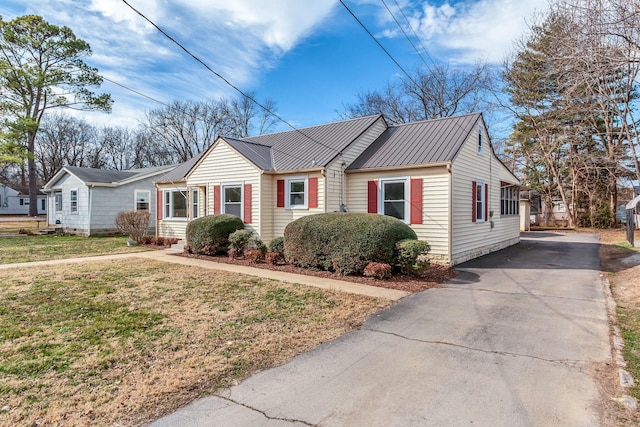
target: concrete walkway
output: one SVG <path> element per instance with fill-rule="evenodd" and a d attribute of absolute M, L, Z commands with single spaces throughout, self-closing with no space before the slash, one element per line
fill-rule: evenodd
<path fill-rule="evenodd" d="M 598 368 L 612 362 L 606 304 L 599 273 L 598 236 L 578 234 L 533 233 L 517 246 L 459 266 L 460 276 L 446 286 L 406 297 L 392 307 L 370 318 L 362 328 L 295 358 L 288 364 L 258 373 L 236 386 L 218 392 L 153 423 L 153 427 L 184 426 L 435 426 L 439 427 L 476 426 L 558 426 L 581 427 L 601 425 L 600 401 L 609 397 L 602 396 L 595 376 Z"/>
<path fill-rule="evenodd" d="M 132 253 L 82 257 L 32 262 L 28 263 L 0 264 L 0 271 L 5 269 L 52 265 L 68 264 L 106 260 L 131 259 L 137 258 L 142 259 L 150 259 L 158 261 L 191 266 L 208 269 L 244 274 L 291 283 L 295 283 L 325 289 L 362 295 L 396 301 L 408 295 L 409 292 L 366 285 L 344 281 L 257 268 L 238 265 L 214 262 L 200 259 L 177 256 L 180 250 L 167 249 Z"/>

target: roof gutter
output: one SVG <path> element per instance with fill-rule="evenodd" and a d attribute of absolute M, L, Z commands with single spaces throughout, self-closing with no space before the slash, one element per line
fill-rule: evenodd
<path fill-rule="evenodd" d="M 345 170 L 345 173 L 357 173 L 378 172 L 391 171 L 413 169 L 428 168 L 447 167 L 451 167 L 451 161 L 442 162 L 423 164 L 407 165 L 391 166 L 371 168 L 362 168 L 349 170 Z"/>
<path fill-rule="evenodd" d="M 323 173 L 326 169 L 325 167 L 319 167 L 315 168 L 294 169 L 290 170 L 281 170 L 263 171 L 264 174 L 274 175 L 295 174 L 317 172 Z"/>

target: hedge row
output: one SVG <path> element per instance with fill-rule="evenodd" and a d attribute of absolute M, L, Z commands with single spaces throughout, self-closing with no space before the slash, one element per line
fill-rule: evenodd
<path fill-rule="evenodd" d="M 406 224 L 396 218 L 374 214 L 346 213 L 327 213 L 302 217 L 288 224 L 284 233 L 284 251 L 287 262 L 305 268 L 332 270 L 344 275 L 353 274 L 362 274 L 366 266 L 371 262 L 387 263 L 395 266 L 396 256 L 396 243 L 405 239 L 417 239 L 415 232 Z"/>

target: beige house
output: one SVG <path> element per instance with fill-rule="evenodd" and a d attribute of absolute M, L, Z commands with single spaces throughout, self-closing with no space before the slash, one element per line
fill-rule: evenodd
<path fill-rule="evenodd" d="M 381 115 L 366 117 L 240 140 L 222 137 L 196 159 L 176 168 L 171 180 L 157 183 L 159 204 L 157 229 L 160 236 L 184 238 L 187 221 L 200 216 L 223 213 L 232 213 L 242 218 L 246 228 L 253 230 L 266 242 L 283 234 L 287 223 L 309 214 L 338 211 L 365 212 L 395 216 L 410 225 L 421 239 L 432 245 L 431 258 L 437 262 L 456 264 L 519 242 L 518 189 L 519 181 L 499 160 L 493 152 L 481 113 L 462 116 L 390 126 Z"/>

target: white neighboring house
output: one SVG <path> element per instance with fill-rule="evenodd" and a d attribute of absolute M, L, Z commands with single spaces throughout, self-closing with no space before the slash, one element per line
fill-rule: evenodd
<path fill-rule="evenodd" d="M 173 169 L 175 165 L 160 167 L 119 171 L 67 166 L 58 171 L 50 181 L 46 183 L 42 191 L 47 194 L 47 220 L 48 226 L 60 228 L 64 231 L 86 236 L 116 233 L 114 222 L 117 215 L 120 211 L 143 210 L 156 211 L 156 196 L 154 181 Z M 153 231 L 154 225 L 153 220 L 149 225 Z"/>
<path fill-rule="evenodd" d="M 0 215 L 28 215 L 30 202 L 28 189 L 14 186 L 9 186 L 0 182 Z M 46 215 L 46 195 L 43 193 L 38 193 L 37 199 L 38 207 L 38 214 Z"/>

